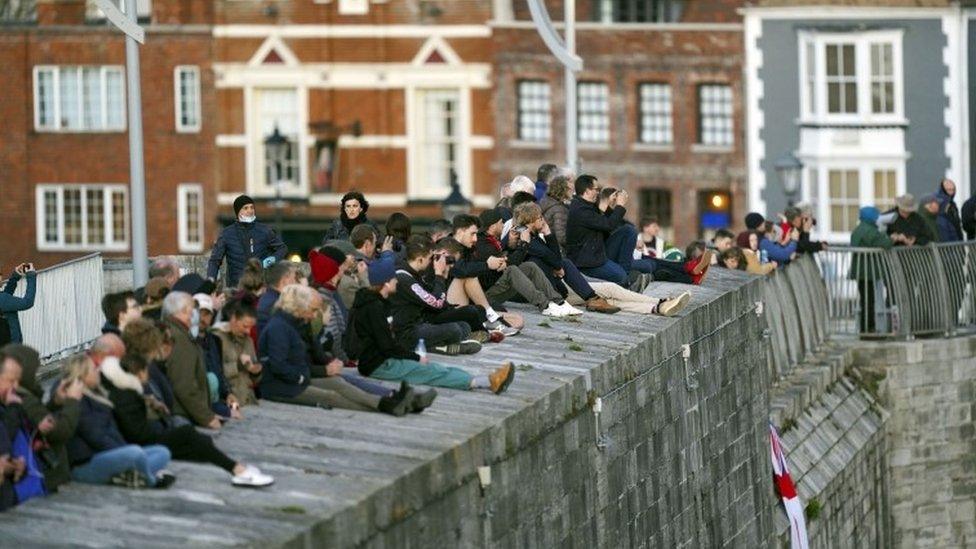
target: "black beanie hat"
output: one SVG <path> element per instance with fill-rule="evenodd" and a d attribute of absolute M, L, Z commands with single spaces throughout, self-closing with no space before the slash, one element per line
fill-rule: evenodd
<path fill-rule="evenodd" d="M 486 230 L 493 225 L 502 219 L 502 215 L 496 208 L 484 210 L 479 216 L 479 218 L 481 229 Z"/>
<path fill-rule="evenodd" d="M 759 228 L 765 221 L 764 217 L 758 213 L 753 212 L 746 215 L 745 220 L 745 224 L 748 230 L 755 230 Z"/>
<path fill-rule="evenodd" d="M 240 195 L 234 200 L 233 205 L 234 210 L 235 218 L 239 216 L 239 212 L 245 205 L 250 204 L 254 204 L 253 199 L 247 195 Z"/>
<path fill-rule="evenodd" d="M 347 257 L 346 253 L 336 247 L 332 246 L 325 246 L 320 249 L 320 253 L 331 258 L 337 262 L 340 266 L 343 265 Z"/>

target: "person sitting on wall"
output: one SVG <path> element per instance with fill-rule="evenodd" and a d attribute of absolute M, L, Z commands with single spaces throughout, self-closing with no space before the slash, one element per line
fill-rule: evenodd
<path fill-rule="evenodd" d="M 447 275 L 451 267 L 444 256 L 434 256 L 431 242 L 425 236 L 415 236 L 406 245 L 406 261 L 400 263 L 396 273 L 397 289 L 389 298 L 393 332 L 399 344 L 408 349 L 416 347 L 419 340 L 424 340 L 428 350 L 444 355 L 474 354 L 481 350 L 481 343 L 488 341 L 488 334 L 484 329 L 477 308 L 473 306 L 453 307 L 448 303 L 446 295 Z M 424 278 L 428 266 L 432 266 L 432 277 Z"/>
<path fill-rule="evenodd" d="M 264 373 L 260 384 L 262 398 L 275 401 L 324 408 L 340 408 L 362 411 L 377 411 L 401 417 L 411 410 L 414 393 L 408 385 L 392 395 L 383 397 L 364 391 L 345 381 L 340 374 L 344 365 L 340 362 L 330 363 L 326 368 L 325 377 L 313 378 L 309 350 L 302 334 L 311 322 L 322 315 L 322 298 L 313 288 L 293 283 L 283 289 L 274 309 L 274 313 L 260 336 L 258 349 L 260 359 L 264 366 Z"/>
<path fill-rule="evenodd" d="M 559 175 L 559 169 L 556 165 L 549 163 L 545 163 L 540 166 L 537 171 L 537 176 L 535 184 L 534 196 L 536 201 L 541 201 L 546 194 L 549 186 L 554 178 Z"/>
<path fill-rule="evenodd" d="M 507 361 L 486 376 L 474 376 L 462 369 L 429 362 L 426 357 L 404 348 L 395 338 L 388 320 L 390 316 L 389 297 L 396 291 L 397 281 L 394 262 L 384 259 L 372 263 L 369 267 L 370 288 L 361 289 L 357 294 L 352 310 L 349 329 L 347 351 L 358 360 L 359 371 L 363 375 L 389 381 L 406 381 L 410 383 L 463 390 L 485 389 L 497 394 L 504 392 L 515 378 L 515 368 L 511 362 Z"/>
<path fill-rule="evenodd" d="M 558 175 L 550 183 L 546 195 L 538 201 L 544 218 L 554 235 L 560 247 L 561 252 L 565 252 L 566 240 L 566 227 L 568 216 L 568 204 L 572 196 L 572 188 L 569 178 L 563 175 Z"/>
<path fill-rule="evenodd" d="M 487 210 L 481 213 L 481 219 L 468 215 L 458 215 L 454 221 L 455 230 L 454 237 L 465 249 L 463 256 L 453 267 L 454 276 L 460 278 L 477 277 L 488 299 L 493 302 L 502 303 L 517 296 L 536 306 L 543 315 L 558 317 L 577 315 L 583 313 L 568 305 L 548 281 L 540 268 L 535 263 L 524 261 L 526 253 L 524 247 L 514 249 L 505 255 L 503 246 L 499 240 L 503 224 L 500 213 L 496 210 Z"/>
<path fill-rule="evenodd" d="M 257 332 L 259 337 L 273 313 L 273 308 L 278 299 L 283 288 L 298 282 L 296 265 L 291 262 L 281 262 L 272 266 L 265 271 L 265 279 L 266 287 L 257 304 Z"/>
<path fill-rule="evenodd" d="M 595 292 L 591 286 L 572 261 L 562 256 L 556 239 L 542 215 L 541 208 L 535 203 L 529 202 L 518 205 L 514 211 L 514 219 L 516 223 L 514 238 L 518 239 L 524 246 L 528 260 L 538 265 L 554 289 L 566 300 L 570 289 L 585 300 L 586 310 L 608 314 L 619 312 L 620 308 L 612 306 Z"/>
<path fill-rule="evenodd" d="M 796 257 L 797 244 L 799 237 L 799 231 L 795 229 L 791 229 L 789 233 L 784 235 L 782 228 L 778 225 L 767 221 L 764 223 L 763 232 L 759 241 L 759 246 L 760 252 L 765 252 L 768 261 L 775 261 L 779 266 L 783 266 L 791 262 Z M 781 244 L 785 240 L 787 244 Z"/>
<path fill-rule="evenodd" d="M 266 267 L 285 258 L 287 254 L 287 246 L 270 226 L 256 221 L 254 202 L 248 195 L 239 195 L 234 202 L 234 210 L 236 221 L 222 230 L 214 246 L 208 263 L 207 278 L 213 281 L 217 278 L 221 264 L 226 256 L 227 264 L 227 286 L 232 287 L 236 286 L 248 260 L 255 257 Z"/>
<path fill-rule="evenodd" d="M 761 232 L 765 222 L 765 219 L 763 215 L 755 212 L 751 212 L 745 216 L 744 222 L 745 222 L 746 229 L 738 234 L 736 238 L 736 245 L 741 248 L 746 249 L 750 247 L 749 240 L 750 234 Z"/>
<path fill-rule="evenodd" d="M 663 258 L 666 247 L 665 239 L 660 235 L 661 228 L 657 217 L 649 216 L 641 219 L 640 226 L 640 237 L 637 242 L 637 250 L 640 251 L 643 258 Z"/>
<path fill-rule="evenodd" d="M 167 295 L 163 304 L 163 321 L 171 331 L 174 340 L 172 350 L 165 364 L 165 372 L 172 387 L 174 400 L 172 411 L 176 415 L 185 417 L 199 426 L 217 430 L 221 428 L 220 418 L 212 411 L 207 371 L 203 352 L 195 342 L 190 330 L 194 325 L 194 318 L 195 303 L 192 296 L 184 292 L 174 291 Z"/>
<path fill-rule="evenodd" d="M 101 303 L 101 308 L 106 320 L 101 330 L 102 334 L 111 333 L 120 336 L 126 325 L 132 320 L 142 317 L 141 308 L 133 292 L 127 291 L 105 294 Z"/>
<path fill-rule="evenodd" d="M 453 229 L 450 221 L 445 219 L 437 219 L 432 222 L 429 229 L 429 235 L 432 242 L 436 243 L 442 239 L 451 236 Z"/>
<path fill-rule="evenodd" d="M 259 382 L 263 368 L 257 357 L 256 349 L 250 336 L 251 329 L 256 325 L 256 308 L 241 300 L 231 300 L 223 308 L 224 322 L 214 325 L 212 332 L 220 341 L 221 372 L 229 391 L 239 407 L 258 403 L 254 390 L 254 386 Z"/>
<path fill-rule="evenodd" d="M 403 260 L 405 256 L 405 252 L 406 244 L 412 233 L 411 220 L 407 215 L 401 212 L 395 212 L 388 217 L 385 227 L 386 235 L 384 243 L 384 249 L 388 249 L 392 251 L 398 260 Z M 389 245 L 385 244 L 388 239 Z M 368 256 L 371 260 L 373 256 Z"/>
<path fill-rule="evenodd" d="M 734 247 L 735 243 L 735 234 L 725 228 L 717 230 L 712 239 L 712 244 L 711 248 L 714 252 L 711 258 L 711 264 L 715 265 L 719 263 L 720 256 L 726 251 Z"/>
<path fill-rule="evenodd" d="M 687 248 L 685 254 L 686 260 L 684 264 L 685 271 L 691 278 L 693 284 L 698 285 L 703 281 L 712 262 L 713 251 L 709 249 L 704 241 L 698 240 L 691 243 Z"/>

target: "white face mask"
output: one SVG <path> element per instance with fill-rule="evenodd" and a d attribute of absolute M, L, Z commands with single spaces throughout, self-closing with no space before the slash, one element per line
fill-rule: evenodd
<path fill-rule="evenodd" d="M 256 216 L 254 215 L 250 215 L 252 216 L 240 216 L 239 220 L 244 223 L 250 223 L 255 221 L 256 220 Z"/>

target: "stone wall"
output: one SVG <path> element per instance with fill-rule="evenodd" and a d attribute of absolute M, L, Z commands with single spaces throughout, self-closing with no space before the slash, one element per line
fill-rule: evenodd
<path fill-rule="evenodd" d="M 976 437 L 972 421 L 976 394 L 976 337 L 966 337 L 898 343 L 862 344 L 854 353 L 856 366 L 877 386 L 882 402 L 891 415 L 887 423 L 887 434 L 891 473 L 891 503 L 894 534 L 893 547 L 967 547 L 976 543 Z"/>

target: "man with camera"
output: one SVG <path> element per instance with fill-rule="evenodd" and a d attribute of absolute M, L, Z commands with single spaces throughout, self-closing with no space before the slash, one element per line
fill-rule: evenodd
<path fill-rule="evenodd" d="M 446 254 L 434 254 L 432 244 L 427 236 L 415 235 L 406 244 L 406 262 L 396 270 L 397 290 L 389 297 L 395 337 L 405 349 L 413 349 L 422 338 L 428 350 L 446 355 L 471 354 L 481 351 L 481 343 L 487 342 L 489 337 L 482 325 L 481 315 L 474 305 L 454 307 L 447 300 L 447 279 L 455 258 Z"/>
<path fill-rule="evenodd" d="M 575 184 L 575 195 L 570 203 L 567 224 L 567 233 L 566 248 L 567 255 L 585 275 L 626 286 L 628 282 L 628 274 L 625 268 L 607 257 L 606 240 L 615 231 L 624 225 L 625 207 L 629 197 L 627 191 L 619 190 L 608 197 L 607 213 L 602 212 L 598 205 L 601 190 L 596 177 L 584 174 L 577 178 Z"/>
<path fill-rule="evenodd" d="M 36 272 L 33 263 L 20 263 L 8 279 L 0 295 L 0 333 L 0 345 L 7 343 L 23 343 L 23 337 L 18 316 L 18 311 L 28 310 L 33 307 L 36 294 Z M 18 297 L 14 294 L 21 277 L 26 277 L 27 283 L 26 291 L 23 297 Z"/>

